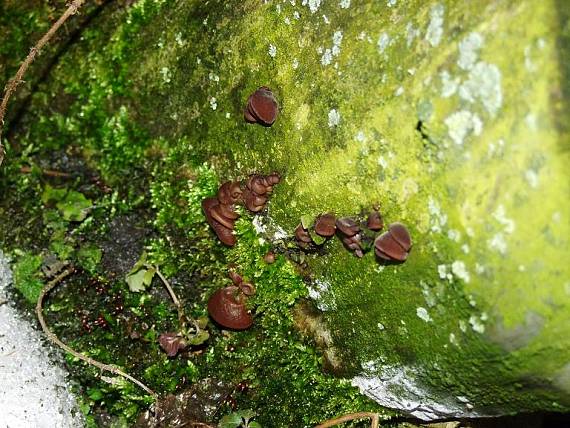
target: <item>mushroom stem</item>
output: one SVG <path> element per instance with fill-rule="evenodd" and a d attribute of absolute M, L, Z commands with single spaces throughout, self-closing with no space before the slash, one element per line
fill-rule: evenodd
<path fill-rule="evenodd" d="M 100 370 L 109 372 L 127 379 L 134 383 L 151 395 L 156 400 L 158 400 L 158 394 L 137 379 L 117 368 L 116 366 L 102 363 L 78 352 L 71 348 L 60 340 L 49 328 L 43 316 L 43 302 L 47 294 L 59 284 L 64 279 L 75 271 L 73 265 L 68 265 L 66 269 L 44 286 L 41 292 L 36 305 L 36 313 L 42 329 L 48 339 L 57 346 L 64 350 L 75 357 L 87 363 L 100 369 Z"/>

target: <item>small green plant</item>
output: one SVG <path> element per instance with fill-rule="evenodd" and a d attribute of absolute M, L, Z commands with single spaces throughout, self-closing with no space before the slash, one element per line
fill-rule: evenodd
<path fill-rule="evenodd" d="M 218 424 L 218 428 L 261 428 L 261 425 L 257 422 L 252 420 L 257 414 L 252 410 L 248 409 L 244 410 L 233 412 L 223 417 Z"/>
<path fill-rule="evenodd" d="M 158 341 L 169 357 L 176 356 L 178 352 L 190 346 L 196 346 L 201 345 L 209 339 L 210 335 L 205 329 L 208 323 L 208 317 L 203 317 L 198 319 L 194 319 L 186 315 L 183 307 L 167 279 L 164 276 L 156 265 L 151 265 L 147 260 L 147 255 L 144 251 L 139 259 L 125 278 L 130 290 L 134 292 L 144 291 L 151 283 L 156 274 L 160 277 L 178 311 L 178 330 L 174 332 L 163 333 L 158 337 Z"/>

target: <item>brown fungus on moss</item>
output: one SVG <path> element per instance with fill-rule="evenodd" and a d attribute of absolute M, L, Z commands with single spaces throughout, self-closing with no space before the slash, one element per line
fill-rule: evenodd
<path fill-rule="evenodd" d="M 335 224 L 336 220 L 334 214 L 327 213 L 318 217 L 315 222 L 314 229 L 315 233 L 323 237 L 327 238 L 331 237 L 335 234 L 336 228 Z"/>
<path fill-rule="evenodd" d="M 373 231 L 380 231 L 384 227 L 384 223 L 379 211 L 375 209 L 368 215 L 367 224 L 367 228 Z"/>
<path fill-rule="evenodd" d="M 345 218 L 340 218 L 336 220 L 336 226 L 338 231 L 343 235 L 350 237 L 355 235 L 360 232 L 360 227 L 356 221 L 348 217 L 343 217 Z"/>
<path fill-rule="evenodd" d="M 278 102 L 270 89 L 266 87 L 259 87 L 254 93 L 249 96 L 246 106 L 244 109 L 244 118 L 249 123 L 257 123 L 267 127 L 271 126 L 275 121 L 278 114 L 279 108 Z"/>
<path fill-rule="evenodd" d="M 301 223 L 300 223 L 295 230 L 294 234 L 298 246 L 305 249 L 313 242 L 311 237 L 307 229 L 305 229 Z"/>
<path fill-rule="evenodd" d="M 245 187 L 243 190 L 243 198 L 246 208 L 250 211 L 256 213 L 263 210 L 272 191 L 274 186 L 280 182 L 280 177 L 277 173 L 273 173 L 267 176 L 257 175 L 253 175 L 249 177 L 245 183 Z"/>
<path fill-rule="evenodd" d="M 355 256 L 359 258 L 363 258 L 364 252 L 362 245 L 362 241 L 361 234 L 357 232 L 357 234 L 350 237 L 346 236 L 346 235 L 341 237 L 341 241 L 348 250 L 353 251 Z"/>
<path fill-rule="evenodd" d="M 236 330 L 244 330 L 250 327 L 253 323 L 253 318 L 251 314 L 247 309 L 246 304 L 247 299 L 241 289 L 237 286 L 228 286 L 218 290 L 209 298 L 207 307 L 210 315 L 214 321 L 224 328 Z"/>
<path fill-rule="evenodd" d="M 376 255 L 380 258 L 387 261 L 392 261 L 403 262 L 407 260 L 412 245 L 410 236 L 406 227 L 400 223 L 395 223 L 389 226 L 389 230 L 377 237 L 374 243 Z"/>
<path fill-rule="evenodd" d="M 233 233 L 233 220 L 232 223 L 232 227 L 228 227 L 217 220 L 214 216 L 213 210 L 219 207 L 220 203 L 218 199 L 214 197 L 203 199 L 202 204 L 202 208 L 205 215 L 208 223 L 212 228 L 222 243 L 226 245 L 231 246 L 235 245 L 236 241 L 236 237 Z"/>

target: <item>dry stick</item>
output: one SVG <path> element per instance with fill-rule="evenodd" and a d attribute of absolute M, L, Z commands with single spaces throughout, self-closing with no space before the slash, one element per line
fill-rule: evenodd
<path fill-rule="evenodd" d="M 178 314 L 179 322 L 182 328 L 185 328 L 186 322 L 186 318 L 181 304 L 169 282 L 163 275 L 160 271 L 157 264 L 154 268 L 156 272 L 165 286 L 171 298 L 177 309 Z M 197 327 L 195 322 L 194 324 L 196 328 Z"/>
<path fill-rule="evenodd" d="M 45 169 L 47 170 L 40 170 L 41 173 L 46 176 L 53 177 L 64 178 L 68 178 L 72 177 L 72 174 L 64 172 L 53 170 Z M 31 167 L 27 166 L 23 166 L 20 168 L 20 172 L 25 174 L 30 173 L 34 170 Z"/>
<path fill-rule="evenodd" d="M 0 166 L 4 160 L 5 150 L 2 144 L 2 131 L 4 124 L 4 119 L 10 97 L 16 90 L 19 85 L 24 82 L 23 79 L 25 73 L 40 51 L 49 41 L 68 18 L 77 13 L 78 9 L 82 6 L 85 0 L 74 0 L 68 7 L 62 15 L 52 26 L 44 36 L 38 41 L 36 45 L 31 48 L 30 52 L 21 64 L 14 77 L 10 80 L 9 80 L 4 89 L 4 96 L 0 105 Z"/>
<path fill-rule="evenodd" d="M 143 389 L 157 400 L 158 399 L 158 395 L 144 384 L 135 378 L 124 372 L 114 366 L 102 363 L 84 355 L 74 350 L 59 340 L 55 334 L 48 327 L 43 316 L 43 303 L 45 296 L 65 278 L 74 272 L 73 266 L 68 266 L 65 270 L 45 285 L 41 292 L 36 305 L 36 313 L 41 325 L 42 329 L 49 340 L 62 349 L 79 359 L 104 371 L 107 371 L 127 379 L 134 383 Z"/>
<path fill-rule="evenodd" d="M 356 419 L 371 418 L 371 428 L 379 428 L 379 413 L 363 412 L 359 412 L 345 415 L 341 417 L 325 421 L 314 428 L 327 428 L 346 422 Z"/>

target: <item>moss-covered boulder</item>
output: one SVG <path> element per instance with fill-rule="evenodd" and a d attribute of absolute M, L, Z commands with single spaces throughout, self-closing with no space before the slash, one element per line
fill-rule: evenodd
<path fill-rule="evenodd" d="M 318 252 L 304 256 L 307 291 L 321 314 L 299 315 L 298 324 L 317 334 L 329 367 L 379 403 L 424 418 L 488 415 L 538 410 L 570 410 L 570 226 L 570 137 L 568 125 L 570 8 L 565 1 L 386 1 L 326 0 L 260 2 L 190 1 L 185 2 L 141 0 L 126 10 L 115 11 L 84 34 L 81 42 L 55 68 L 47 93 L 64 94 L 68 102 L 52 105 L 48 97 L 37 96 L 20 126 L 30 125 L 28 140 L 54 151 L 73 144 L 110 185 L 122 186 L 124 203 L 136 205 L 151 192 L 152 211 L 159 238 L 169 226 L 185 227 L 185 215 L 199 215 L 199 206 L 184 206 L 194 195 L 187 185 L 196 179 L 196 166 L 205 161 L 222 181 L 277 170 L 284 179 L 275 189 L 266 215 L 255 221 L 256 230 L 267 243 L 292 235 L 302 216 L 313 218 L 325 212 L 349 217 L 378 204 L 386 223 L 403 222 L 411 232 L 413 247 L 406 263 L 382 266 L 370 251 L 361 260 L 345 250 L 339 240 L 332 239 Z M 242 112 L 249 95 L 260 86 L 270 86 L 280 103 L 280 114 L 271 128 L 246 123 Z M 156 239 L 169 252 L 154 252 L 168 266 L 193 266 L 192 256 L 207 264 L 204 254 L 179 250 L 185 244 Z"/>

